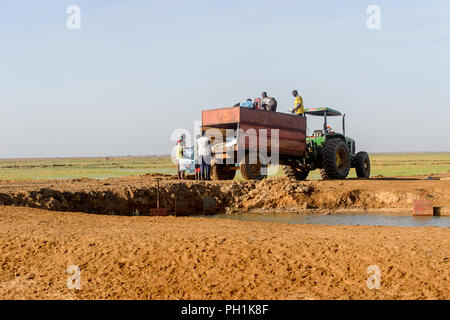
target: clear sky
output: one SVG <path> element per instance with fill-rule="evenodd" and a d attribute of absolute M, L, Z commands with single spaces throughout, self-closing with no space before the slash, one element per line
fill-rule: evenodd
<path fill-rule="evenodd" d="M 11 1 L 1 0 L 0 8 L 0 157 L 93 156 L 167 154 L 172 147 L 171 132 L 179 127 L 193 130 L 193 122 L 200 119 L 201 109 L 228 106 L 242 100 L 258 96 L 264 90 L 278 99 L 278 111 L 285 111 L 293 105 L 292 90 L 297 88 L 303 97 L 306 106 L 327 106 L 339 109 L 347 114 L 347 134 L 357 140 L 357 149 L 372 152 L 419 151 L 450 151 L 450 0 L 369 0 L 316 0 L 306 1 L 276 0 L 128 1 L 106 0 L 19 0 Z M 78 5 L 81 10 L 81 30 L 69 30 L 66 26 L 68 5 Z M 366 12 L 368 5 L 378 5 L 381 10 L 381 30 L 369 30 L 365 24 L 369 16 Z"/>

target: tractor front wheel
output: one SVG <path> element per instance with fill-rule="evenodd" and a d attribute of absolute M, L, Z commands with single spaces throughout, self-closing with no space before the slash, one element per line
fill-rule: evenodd
<path fill-rule="evenodd" d="M 350 169 L 350 157 L 349 150 L 347 144 L 343 140 L 336 138 L 327 141 L 323 147 L 322 156 L 322 164 L 321 175 L 324 180 L 339 179 L 344 179 L 348 176 Z"/>
<path fill-rule="evenodd" d="M 366 178 L 366 179 L 370 177 L 370 170 L 371 172 L 370 164 L 370 160 L 369 156 L 367 152 L 358 152 L 353 161 L 353 165 L 355 168 L 356 173 L 358 178 Z"/>

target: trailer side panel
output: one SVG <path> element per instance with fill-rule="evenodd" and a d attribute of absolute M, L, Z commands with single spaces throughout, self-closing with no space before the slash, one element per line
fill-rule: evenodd
<path fill-rule="evenodd" d="M 244 148 L 247 150 L 259 148 L 260 143 L 259 141 L 261 136 L 265 136 L 265 129 L 267 132 L 267 145 L 270 153 L 272 145 L 271 137 L 273 133 L 272 130 L 278 130 L 279 139 L 278 146 L 278 150 L 280 155 L 304 157 L 306 153 L 306 118 L 290 114 L 264 111 L 238 107 L 226 108 L 202 111 L 202 125 L 204 129 L 210 128 L 231 129 L 241 129 L 244 134 L 239 136 L 238 144 L 238 148 Z M 257 141 L 256 145 L 252 145 L 250 141 Z"/>

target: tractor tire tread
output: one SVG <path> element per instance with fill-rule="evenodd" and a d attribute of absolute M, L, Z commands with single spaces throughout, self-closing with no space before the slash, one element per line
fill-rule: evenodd
<path fill-rule="evenodd" d="M 322 164 L 321 175 L 323 180 L 344 179 L 347 177 L 350 170 L 350 157 L 348 148 L 346 144 L 341 139 L 332 139 L 326 142 L 323 148 L 322 155 Z M 339 172 L 336 163 L 336 151 L 340 144 L 344 146 L 347 151 L 347 155 L 349 156 L 349 159 L 347 167 L 343 172 Z"/>

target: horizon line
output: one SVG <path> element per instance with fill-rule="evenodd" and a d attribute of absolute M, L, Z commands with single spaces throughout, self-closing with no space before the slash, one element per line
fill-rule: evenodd
<path fill-rule="evenodd" d="M 60 156 L 38 157 L 0 157 L 0 160 L 42 160 L 49 159 L 47 160 L 56 159 L 89 159 L 112 158 L 147 158 L 166 157 L 170 157 L 170 154 L 155 154 L 153 155 L 126 155 L 92 156 Z M 450 153 L 450 151 L 416 151 L 394 152 L 387 152 L 383 151 L 381 152 L 369 152 L 369 154 L 425 154 Z"/>

